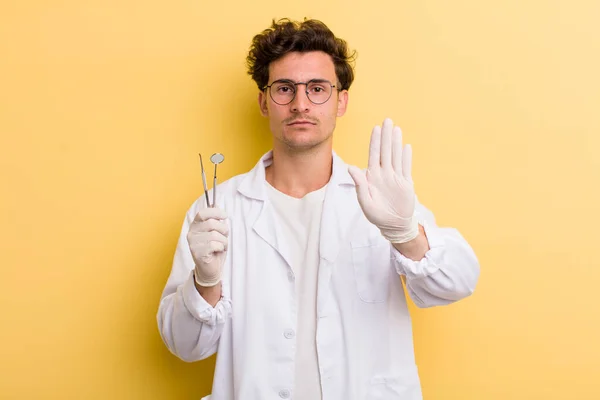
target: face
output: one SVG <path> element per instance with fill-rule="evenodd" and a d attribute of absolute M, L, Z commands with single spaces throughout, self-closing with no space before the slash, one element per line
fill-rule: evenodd
<path fill-rule="evenodd" d="M 274 146 L 284 146 L 286 151 L 300 152 L 312 149 L 321 145 L 331 145 L 333 132 L 336 124 L 336 118 L 344 115 L 348 100 L 348 91 L 337 91 L 338 84 L 334 64 L 330 56 L 323 52 L 316 51 L 303 53 L 295 52 L 289 53 L 270 64 L 268 86 L 275 81 L 283 79 L 295 82 L 307 82 L 314 79 L 326 80 L 336 85 L 328 101 L 322 104 L 314 104 L 308 98 L 306 85 L 296 85 L 296 93 L 292 102 L 285 105 L 275 103 L 269 93 L 271 88 L 259 93 L 259 103 L 262 115 L 269 118 L 270 129 L 274 137 Z"/>

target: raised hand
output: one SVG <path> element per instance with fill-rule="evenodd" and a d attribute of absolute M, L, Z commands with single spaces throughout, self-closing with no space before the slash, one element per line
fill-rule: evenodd
<path fill-rule="evenodd" d="M 393 121 L 389 118 L 384 120 L 382 127 L 376 126 L 372 131 L 370 145 L 368 167 L 366 173 L 354 166 L 350 166 L 348 170 L 356 185 L 357 197 L 364 214 L 368 220 L 379 228 L 383 235 L 392 243 L 405 243 L 415 238 L 419 233 L 418 223 L 415 214 L 415 208 L 416 198 L 411 174 L 412 162 L 412 149 L 410 145 L 403 146 L 401 128 L 393 126 Z"/>

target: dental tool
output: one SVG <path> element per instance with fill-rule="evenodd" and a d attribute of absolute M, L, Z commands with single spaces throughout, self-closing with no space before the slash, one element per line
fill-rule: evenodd
<path fill-rule="evenodd" d="M 213 200 L 211 205 L 208 192 L 206 177 L 205 170 L 203 166 L 202 155 L 199 153 L 200 162 L 201 166 L 201 170 L 203 185 L 206 201 L 207 207 L 214 207 L 216 202 L 217 173 L 217 165 L 224 161 L 224 156 L 220 153 L 215 153 L 210 157 L 210 161 L 214 164 L 213 191 Z"/>
<path fill-rule="evenodd" d="M 217 176 L 217 165 L 223 162 L 224 160 L 224 156 L 220 153 L 214 153 L 210 158 L 211 162 L 214 164 L 214 168 L 213 189 L 213 207 L 215 206 L 216 202 L 216 198 Z"/>
<path fill-rule="evenodd" d="M 202 158 L 201 154 L 199 153 L 201 168 L 201 172 L 203 184 L 207 206 L 208 207 L 210 208 L 211 207 L 209 198 L 205 172 L 203 165 Z"/>

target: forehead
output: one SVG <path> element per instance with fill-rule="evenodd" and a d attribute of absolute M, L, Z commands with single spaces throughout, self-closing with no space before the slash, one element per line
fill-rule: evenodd
<path fill-rule="evenodd" d="M 336 82 L 335 66 L 330 56 L 323 52 L 316 51 L 312 52 L 292 52 L 270 63 L 269 68 L 269 81 L 281 79 L 290 79 L 297 82 L 304 82 L 313 79 L 326 79 L 332 82 Z"/>

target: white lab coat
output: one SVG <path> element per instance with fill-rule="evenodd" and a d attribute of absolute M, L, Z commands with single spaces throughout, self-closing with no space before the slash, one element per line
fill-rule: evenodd
<path fill-rule="evenodd" d="M 400 275 L 406 276 L 406 286 L 411 299 L 419 307 L 445 305 L 471 295 L 479 276 L 479 264 L 474 252 L 456 229 L 437 227 L 432 213 L 417 202 L 417 216 L 428 237 L 430 249 L 421 261 L 416 262 L 402 256 L 365 217 L 358 203 L 354 183 L 347 170 L 347 165 L 333 152 L 333 171 L 325 196 L 321 228 L 317 299 L 317 328 L 316 339 L 323 400 L 422 400 L 420 381 L 414 357 L 411 322 Z M 294 276 L 288 262 L 290 255 L 265 189 L 265 168 L 272 160 L 272 152 L 267 152 L 250 172 L 234 177 L 217 186 L 217 204 L 228 213 L 230 226 L 229 247 L 222 275 L 222 298 L 214 309 L 198 294 L 193 282 L 193 263 L 186 237 L 191 222 L 200 208 L 205 206 L 204 197 L 200 197 L 187 212 L 175 254 L 171 273 L 162 295 L 157 317 L 161 337 L 171 352 L 189 363 L 217 354 L 212 393 L 211 400 L 248 400 L 293 399 L 295 344 L 297 309 Z"/>

